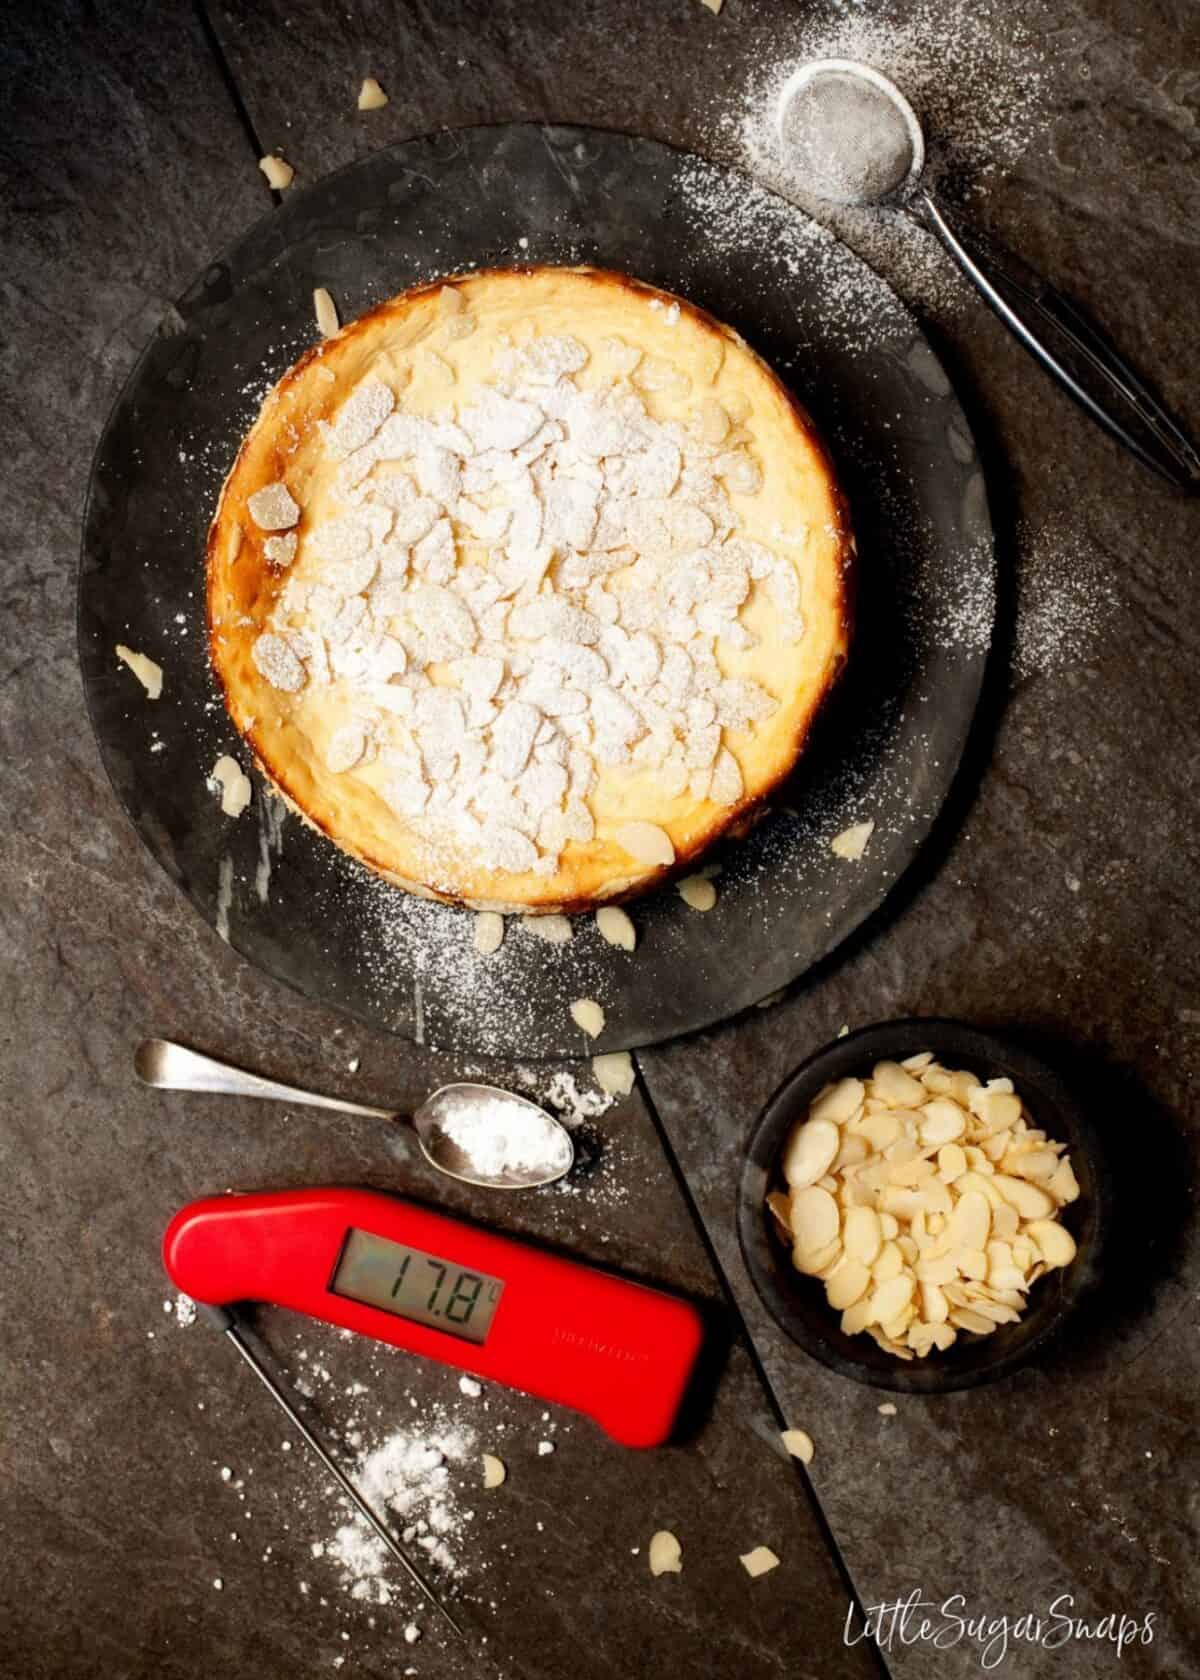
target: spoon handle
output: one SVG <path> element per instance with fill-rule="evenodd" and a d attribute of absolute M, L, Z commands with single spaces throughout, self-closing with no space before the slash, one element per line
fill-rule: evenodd
<path fill-rule="evenodd" d="M 265 1078 L 167 1040 L 151 1039 L 140 1044 L 135 1055 L 135 1071 L 144 1084 L 161 1089 L 249 1096 L 329 1109 L 346 1114 L 381 1120 L 396 1120 L 394 1112 L 307 1091 Z"/>
<path fill-rule="evenodd" d="M 914 202 L 982 298 L 1039 364 L 1091 418 L 1151 470 L 1180 489 L 1195 491 L 1200 485 L 1200 453 L 1118 351 L 1045 284 L 1035 280 L 1032 288 L 969 243 L 926 189 L 921 191 Z M 1106 407 L 1085 387 L 1058 354 L 1043 329 L 1048 327 L 1100 377 L 1110 396 L 1126 406 L 1158 447 L 1152 448 L 1130 430 L 1117 406 Z"/>

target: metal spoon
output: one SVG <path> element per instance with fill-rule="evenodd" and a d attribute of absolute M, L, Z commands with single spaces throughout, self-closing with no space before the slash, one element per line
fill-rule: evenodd
<path fill-rule="evenodd" d="M 1019 274 L 968 239 L 921 181 L 926 155 L 925 138 L 914 108 L 895 84 L 873 67 L 853 60 L 827 59 L 805 63 L 786 81 L 776 113 L 783 154 L 804 172 L 814 194 L 829 201 L 862 206 L 896 205 L 914 215 L 937 234 L 967 278 L 1017 339 L 1088 415 L 1148 468 L 1177 487 L 1195 491 L 1200 485 L 1200 453 L 1109 339 L 1066 298 L 1023 266 Z M 1080 381 L 1043 334 L 1046 328 L 1061 338 L 1119 402 L 1136 417 L 1145 436 L 1129 431 L 1124 412 L 1106 407 Z M 858 146 L 847 156 L 844 128 L 838 132 L 837 117 L 854 119 Z"/>
<path fill-rule="evenodd" d="M 565 1128 L 536 1103 L 493 1086 L 471 1083 L 455 1083 L 437 1089 L 409 1119 L 425 1157 L 436 1170 L 460 1181 L 491 1189 L 518 1190 L 548 1185 L 562 1178 L 574 1163 L 574 1142 Z M 173 1042 L 153 1038 L 142 1042 L 135 1053 L 135 1071 L 140 1081 L 154 1088 L 256 1097 L 324 1108 L 355 1116 L 403 1123 L 406 1117 L 390 1110 L 356 1103 L 295 1088 L 237 1068 Z M 547 1128 L 547 1148 L 543 1167 L 506 1167 L 493 1174 L 482 1171 L 444 1129 L 451 1118 L 476 1117 L 480 1125 L 501 1131 L 506 1111 L 517 1121 L 529 1111 L 539 1116 Z"/>

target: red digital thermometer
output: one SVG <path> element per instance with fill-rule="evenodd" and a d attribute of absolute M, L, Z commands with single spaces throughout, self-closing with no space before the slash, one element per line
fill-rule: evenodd
<path fill-rule="evenodd" d="M 334 1188 L 222 1196 L 195 1202 L 175 1215 L 164 1238 L 164 1263 L 175 1286 L 198 1302 L 216 1308 L 254 1299 L 289 1308 L 590 1415 L 611 1437 L 628 1446 L 653 1447 L 669 1437 L 701 1346 L 703 1322 L 689 1302 L 409 1202 L 372 1192 Z"/>

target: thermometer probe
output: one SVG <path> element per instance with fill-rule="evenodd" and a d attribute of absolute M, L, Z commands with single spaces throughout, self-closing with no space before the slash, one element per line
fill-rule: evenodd
<path fill-rule="evenodd" d="M 266 1301 L 584 1412 L 625 1446 L 650 1447 L 669 1438 L 703 1342 L 702 1320 L 694 1306 L 676 1297 L 416 1204 L 374 1192 L 333 1188 L 220 1196 L 189 1204 L 174 1217 L 163 1239 L 167 1274 L 229 1338 L 354 1504 L 429 1599 L 460 1630 L 376 1513 L 372 1511 L 245 1342 L 229 1308 L 240 1301 Z"/>
<path fill-rule="evenodd" d="M 424 1596 L 445 1618 L 456 1634 L 463 1638 L 463 1630 L 402 1549 L 388 1528 L 363 1497 L 246 1342 L 231 1311 L 222 1307 L 214 1307 L 199 1303 L 198 1309 L 214 1327 L 222 1331 L 288 1417 L 290 1421 L 357 1509 L 412 1579 Z"/>

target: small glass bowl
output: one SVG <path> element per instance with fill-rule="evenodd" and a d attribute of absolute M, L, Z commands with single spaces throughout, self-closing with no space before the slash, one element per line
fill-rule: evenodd
<path fill-rule="evenodd" d="M 797 1069 L 771 1098 L 753 1130 L 741 1178 L 737 1216 L 740 1245 L 751 1278 L 774 1320 L 806 1353 L 842 1375 L 865 1384 L 906 1393 L 947 1393 L 1002 1378 L 1047 1350 L 1081 1300 L 1099 1281 L 1104 1236 L 1110 1221 L 1111 1183 L 1096 1130 L 1058 1075 L 1029 1052 L 990 1033 L 951 1020 L 913 1018 L 875 1024 L 832 1042 Z M 1033 1285 L 1021 1320 L 982 1337 L 962 1331 L 950 1349 L 906 1362 L 888 1355 L 867 1333 L 848 1337 L 840 1328 L 840 1314 L 828 1305 L 821 1280 L 797 1272 L 764 1199 L 770 1190 L 785 1187 L 780 1168 L 783 1147 L 793 1124 L 804 1118 L 815 1096 L 828 1083 L 848 1076 L 865 1077 L 880 1060 L 900 1061 L 926 1050 L 949 1069 L 970 1071 L 983 1080 L 1008 1076 L 1038 1126 L 1052 1139 L 1066 1143 L 1081 1195 L 1059 1215 L 1078 1246 L 1071 1265 L 1048 1272 Z"/>

